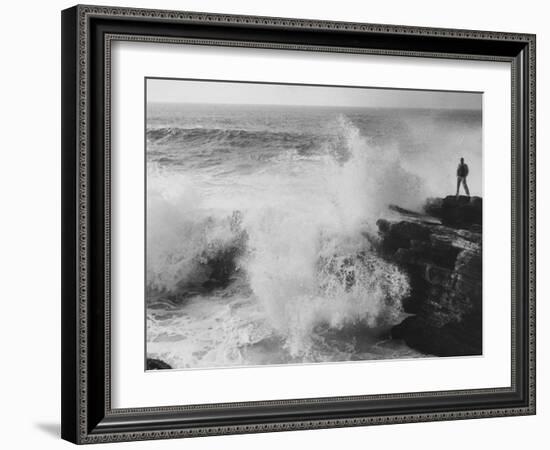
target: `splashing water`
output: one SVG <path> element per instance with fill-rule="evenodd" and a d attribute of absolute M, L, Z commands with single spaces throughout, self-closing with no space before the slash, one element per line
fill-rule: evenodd
<path fill-rule="evenodd" d="M 292 121 L 280 114 L 257 114 L 253 111 L 222 114 L 225 128 L 223 133 L 213 127 L 211 140 L 204 138 L 206 131 L 193 131 L 194 139 L 181 139 L 182 132 L 148 132 L 147 250 L 147 354 L 162 358 L 176 368 L 292 363 L 421 356 L 406 347 L 380 343 L 379 335 L 403 319 L 402 300 L 410 293 L 406 275 L 376 254 L 366 236 L 373 235 L 372 226 L 392 202 L 408 208 L 418 207 L 427 194 L 420 178 L 403 167 L 399 145 L 387 141 L 383 147 L 366 136 L 344 113 L 324 110 L 297 114 Z M 239 133 L 226 131 L 231 119 L 238 121 Z M 262 121 L 269 122 L 270 135 L 260 130 Z M 254 133 L 242 129 L 245 123 Z M 281 131 L 275 138 L 273 129 Z"/>
<path fill-rule="evenodd" d="M 386 175 L 400 168 L 393 154 L 370 151 L 368 144 L 348 120 L 339 115 L 337 147 L 327 146 L 317 170 L 310 170 L 308 183 L 317 187 L 315 197 L 305 198 L 294 195 L 284 199 L 284 204 L 264 202 L 260 211 L 245 217 L 251 251 L 245 263 L 252 290 L 263 305 L 274 327 L 286 338 L 285 345 L 292 356 L 308 355 L 312 348 L 315 328 L 324 325 L 335 330 L 358 323 L 371 327 L 397 324 L 402 315 L 401 299 L 408 294 L 408 279 L 395 267 L 376 256 L 362 233 L 368 228 L 368 220 L 377 218 L 385 207 L 383 196 L 398 195 L 402 198 L 414 191 L 404 183 L 399 191 L 388 192 L 385 183 L 378 181 L 379 174 Z M 396 173 L 405 179 L 403 170 Z"/>

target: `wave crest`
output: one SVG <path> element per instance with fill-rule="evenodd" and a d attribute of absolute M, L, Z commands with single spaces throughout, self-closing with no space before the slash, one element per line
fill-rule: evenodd
<path fill-rule="evenodd" d="M 422 198 L 422 182 L 401 166 L 397 148 L 376 148 L 343 114 L 334 122 L 330 139 L 317 143 L 315 157 L 300 167 L 301 159 L 286 157 L 284 147 L 272 165 L 250 174 L 205 180 L 182 173 L 168 172 L 151 164 L 148 177 L 147 283 L 150 289 L 167 292 L 196 292 L 197 287 L 223 279 L 229 283 L 236 272 L 244 276 L 250 289 L 240 294 L 252 298 L 262 307 L 267 322 L 285 341 L 285 347 L 294 359 L 310 355 L 326 330 L 339 331 L 351 326 L 373 329 L 387 327 L 399 322 L 402 312 L 401 300 L 409 294 L 408 278 L 395 266 L 379 258 L 364 235 L 370 225 L 386 211 L 388 204 L 397 202 L 409 208 Z M 160 129 L 152 131 L 148 138 L 160 140 L 176 135 L 188 139 L 202 139 L 213 130 Z M 224 139 L 248 139 L 253 134 L 232 130 L 217 130 Z M 262 132 L 262 140 L 272 139 Z"/>

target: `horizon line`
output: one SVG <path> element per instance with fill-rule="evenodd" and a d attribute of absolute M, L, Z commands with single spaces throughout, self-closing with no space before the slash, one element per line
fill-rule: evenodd
<path fill-rule="evenodd" d="M 474 111 L 482 113 L 482 108 L 447 107 L 439 106 L 430 107 L 428 106 L 369 106 L 347 105 L 332 105 L 328 104 L 324 105 L 310 104 L 299 104 L 261 103 L 244 103 L 210 102 L 197 102 L 175 101 L 157 101 L 147 101 L 147 106 L 154 104 L 187 105 L 230 106 L 234 106 L 238 107 L 242 106 L 261 107 L 292 107 L 315 108 L 364 109 L 389 109 L 432 110 Z"/>

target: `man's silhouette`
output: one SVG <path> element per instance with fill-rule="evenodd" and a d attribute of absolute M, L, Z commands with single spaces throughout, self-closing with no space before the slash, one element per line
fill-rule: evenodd
<path fill-rule="evenodd" d="M 456 196 L 458 199 L 459 195 L 459 191 L 461 183 L 463 184 L 465 192 L 468 197 L 470 196 L 469 189 L 466 182 L 466 179 L 468 175 L 469 171 L 468 165 L 464 163 L 464 158 L 460 158 L 460 163 L 457 168 L 457 187 Z"/>

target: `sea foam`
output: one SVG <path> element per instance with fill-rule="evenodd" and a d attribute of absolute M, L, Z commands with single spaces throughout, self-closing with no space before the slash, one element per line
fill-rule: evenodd
<path fill-rule="evenodd" d="M 282 340 L 290 358 L 312 359 L 323 333 L 327 330 L 341 330 L 350 325 L 382 330 L 400 321 L 402 310 L 401 301 L 409 292 L 407 277 L 396 267 L 377 256 L 365 236 L 376 219 L 385 212 L 388 204 L 396 202 L 407 207 L 415 207 L 423 197 L 421 180 L 401 167 L 398 148 L 378 148 L 342 114 L 331 123 L 330 138 L 323 142 L 313 155 L 304 157 L 294 149 L 287 149 L 269 160 L 248 173 L 220 176 L 167 169 L 153 163 L 148 165 L 147 218 L 147 282 L 150 290 L 170 293 L 204 275 L 201 271 L 204 261 L 225 247 L 233 245 L 239 233 L 246 233 L 246 250 L 239 254 L 236 264 L 251 289 L 240 294 L 250 298 L 263 314 L 262 327 L 270 327 Z M 239 227 L 235 227 L 235 212 L 239 213 Z"/>

